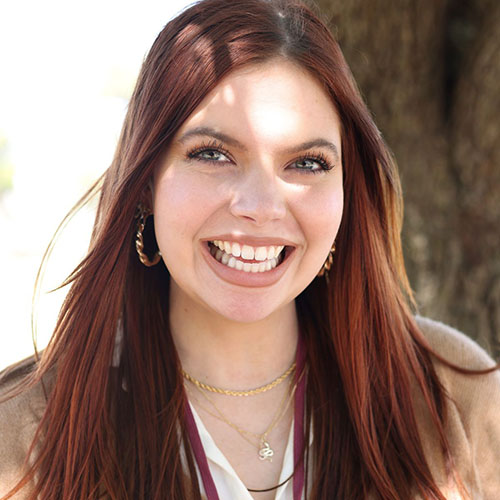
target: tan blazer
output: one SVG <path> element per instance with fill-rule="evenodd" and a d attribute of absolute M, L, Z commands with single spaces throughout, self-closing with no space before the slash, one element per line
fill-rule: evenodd
<path fill-rule="evenodd" d="M 472 500 L 500 500 L 500 370 L 488 375 L 476 376 L 462 375 L 436 362 L 436 370 L 450 397 L 447 432 L 456 465 L 463 480 L 471 493 Z M 45 406 L 45 401 L 42 388 L 38 386 L 0 404 L 0 495 L 5 494 L 22 471 L 22 465 Z M 420 327 L 435 351 L 456 364 L 468 368 L 485 368 L 493 365 L 491 358 L 474 342 L 459 332 L 445 325 L 423 318 L 417 318 Z M 436 437 L 423 402 L 415 395 L 420 430 L 431 469 L 443 492 L 447 498 L 458 499 L 452 486 L 446 484 L 443 465 Z M 0 396 L 18 382 L 19 377 L 0 382 Z M 25 494 L 18 494 L 14 500 L 27 498 Z"/>

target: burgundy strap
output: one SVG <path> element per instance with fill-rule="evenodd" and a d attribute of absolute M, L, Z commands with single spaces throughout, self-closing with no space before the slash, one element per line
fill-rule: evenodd
<path fill-rule="evenodd" d="M 189 438 L 194 455 L 199 468 L 206 495 L 207 495 L 207 500 L 219 500 L 219 498 L 216 487 L 209 469 L 207 458 L 203 448 L 199 434 L 189 402 L 186 396 L 185 401 L 185 412 L 186 424 Z"/>
<path fill-rule="evenodd" d="M 293 500 L 299 500 L 302 498 L 302 493 L 304 486 L 305 477 L 304 466 L 304 427 L 305 405 L 305 392 L 306 378 L 304 373 L 306 356 L 303 336 L 300 334 L 298 342 L 296 360 L 296 368 L 295 377 L 298 382 L 295 395 L 294 408 L 294 446 L 293 450 L 294 456 L 294 467 L 295 472 L 293 478 Z"/>
<path fill-rule="evenodd" d="M 306 378 L 304 373 L 306 355 L 304 341 L 302 335 L 299 336 L 296 357 L 296 369 L 295 376 L 298 383 L 295 393 L 294 404 L 294 446 L 293 450 L 294 456 L 293 499 L 298 500 L 302 499 L 302 494 L 305 478 L 303 452 L 304 454 L 304 426 L 305 404 L 305 392 Z M 216 487 L 209 469 L 208 463 L 190 405 L 186 395 L 185 396 L 185 414 L 187 430 L 192 449 L 198 466 L 204 487 L 207 500 L 219 500 L 219 498 Z"/>

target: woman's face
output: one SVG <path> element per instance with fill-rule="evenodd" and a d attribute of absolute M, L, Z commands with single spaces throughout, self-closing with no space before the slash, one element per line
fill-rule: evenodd
<path fill-rule="evenodd" d="M 326 93 L 310 75 L 292 63 L 282 60 L 274 60 L 267 63 L 238 70 L 226 77 L 205 99 L 178 131 L 154 179 L 153 206 L 157 242 L 171 277 L 171 299 L 188 307 L 201 307 L 235 321 L 249 322 L 263 319 L 285 307 L 293 307 L 293 301 L 315 277 L 322 266 L 335 239 L 341 219 L 343 204 L 340 125 L 336 111 Z"/>

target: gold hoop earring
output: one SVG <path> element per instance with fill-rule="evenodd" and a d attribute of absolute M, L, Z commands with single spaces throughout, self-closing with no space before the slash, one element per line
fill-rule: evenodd
<path fill-rule="evenodd" d="M 321 269 L 318 273 L 317 276 L 324 276 L 324 275 L 328 276 L 327 272 L 329 271 L 333 263 L 333 256 L 336 250 L 336 248 L 335 243 L 333 243 L 326 260 Z"/>
<path fill-rule="evenodd" d="M 160 261 L 161 257 L 161 253 L 157 251 L 151 261 L 148 256 L 144 251 L 144 247 L 143 232 L 145 228 L 147 218 L 153 213 L 141 203 L 138 205 L 137 226 L 136 238 L 135 242 L 136 248 L 137 253 L 142 264 L 148 267 L 151 267 L 155 265 Z"/>

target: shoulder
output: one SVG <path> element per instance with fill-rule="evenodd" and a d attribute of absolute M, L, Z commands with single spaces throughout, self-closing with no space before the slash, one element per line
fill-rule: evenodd
<path fill-rule="evenodd" d="M 421 317 L 416 317 L 417 323 L 421 331 L 427 340 L 433 352 L 454 365 L 465 370 L 484 370 L 494 367 L 496 363 L 483 348 L 470 338 L 456 329 L 442 323 Z M 500 369 L 484 374 L 463 373 L 447 366 L 439 360 L 435 359 L 435 368 L 441 382 L 447 391 L 451 399 L 456 402 L 460 402 L 463 407 L 473 409 L 480 401 L 486 400 L 500 413 Z"/>
<path fill-rule="evenodd" d="M 416 318 L 417 324 L 434 351 L 439 354 L 444 358 L 466 369 L 482 369 L 491 367 L 495 364 L 490 356 L 474 341 L 463 333 L 443 323 L 423 317 L 417 316 Z"/>
<path fill-rule="evenodd" d="M 25 460 L 46 405 L 43 387 L 41 383 L 29 388 L 24 389 L 20 392 L 19 385 L 35 368 L 34 358 L 30 358 L 6 369 L 0 373 L 0 494 L 5 494 L 20 476 L 23 470 Z M 23 498 L 18 495 L 13 498 Z"/>
<path fill-rule="evenodd" d="M 473 493 L 473 499 L 493 500 L 498 498 L 500 490 L 500 369 L 486 374 L 475 374 L 463 373 L 447 366 L 437 359 L 434 364 L 436 372 L 448 396 L 447 420 L 446 429 L 454 460 L 461 477 Z M 468 370 L 484 370 L 495 366 L 494 360 L 474 341 L 454 328 L 426 318 L 416 317 L 417 324 L 434 352 L 456 366 Z"/>

